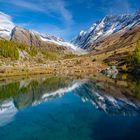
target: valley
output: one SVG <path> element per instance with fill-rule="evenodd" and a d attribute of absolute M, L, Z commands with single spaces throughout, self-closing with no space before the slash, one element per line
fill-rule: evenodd
<path fill-rule="evenodd" d="M 140 51 L 135 52 L 140 49 L 140 11 L 130 15 L 116 16 L 107 16 L 100 21 L 94 23 L 92 27 L 86 31 L 81 31 L 79 35 L 69 43 L 64 40 L 48 34 L 44 35 L 34 31 L 19 27 L 11 23 L 5 26 L 0 25 L 1 30 L 0 31 L 0 77 L 11 76 L 25 75 L 46 74 L 55 74 L 76 75 L 91 74 L 93 75 L 99 73 L 108 68 L 112 66 L 115 66 L 119 72 L 122 72 L 134 74 L 134 75 L 139 74 L 140 70 L 140 60 L 139 62 Z M 8 30 L 4 30 L 5 27 Z"/>
<path fill-rule="evenodd" d="M 0 140 L 93 140 L 140 140 L 140 46 L 140 2 L 137 0 L 133 1 L 129 0 L 65 0 L 0 0 Z"/>

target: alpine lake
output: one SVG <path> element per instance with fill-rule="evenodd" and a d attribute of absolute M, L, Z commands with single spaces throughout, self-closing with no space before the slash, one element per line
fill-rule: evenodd
<path fill-rule="evenodd" d="M 125 74 L 114 78 L 110 78 L 102 75 L 86 76 L 83 77 L 79 76 L 64 76 L 66 77 L 58 76 L 50 76 L 42 75 L 26 77 L 14 77 L 10 78 L 0 79 L 0 140 L 140 140 L 140 80 L 130 77 Z"/>

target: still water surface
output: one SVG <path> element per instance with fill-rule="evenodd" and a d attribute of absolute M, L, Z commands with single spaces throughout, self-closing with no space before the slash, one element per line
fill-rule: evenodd
<path fill-rule="evenodd" d="M 115 80 L 100 76 L 88 78 L 57 77 L 53 77 L 39 76 L 41 77 L 20 78 L 1 80 L 0 83 L 0 140 L 126 140 L 140 140 L 140 82 L 133 80 Z"/>

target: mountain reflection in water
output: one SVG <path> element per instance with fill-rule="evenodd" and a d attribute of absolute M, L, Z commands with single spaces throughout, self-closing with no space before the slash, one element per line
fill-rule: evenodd
<path fill-rule="evenodd" d="M 53 77 L 48 77 L 44 78 L 40 77 L 38 78 L 28 78 L 16 80 L 6 81 L 1 81 L 0 84 L 0 126 L 7 124 L 12 121 L 17 112 L 22 109 L 32 106 L 35 106 L 48 101 L 61 97 L 69 92 L 73 92 L 74 94 L 79 96 L 83 102 L 91 102 L 93 106 L 102 111 L 108 114 L 113 115 L 124 115 L 128 116 L 135 115 L 140 115 L 140 105 L 139 101 L 140 97 L 140 81 L 129 81 L 121 80 L 115 81 L 110 79 L 99 77 L 87 79 L 80 79 Z"/>

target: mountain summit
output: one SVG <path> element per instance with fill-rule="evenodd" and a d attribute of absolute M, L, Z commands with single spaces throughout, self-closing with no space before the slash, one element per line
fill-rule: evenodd
<path fill-rule="evenodd" d="M 79 48 L 77 48 L 73 45 L 72 44 L 52 35 L 47 34 L 43 34 L 32 30 L 28 30 L 22 27 L 19 27 L 13 23 L 10 16 L 4 13 L 0 12 L 0 39 L 12 40 L 29 45 L 33 45 L 37 47 L 38 47 L 42 44 L 52 44 L 62 47 L 70 49 L 73 51 L 77 51 L 79 52 L 82 50 Z"/>
<path fill-rule="evenodd" d="M 140 11 L 137 12 L 133 14 L 116 15 L 106 16 L 102 19 L 103 20 L 98 21 L 91 26 L 87 31 L 81 31 L 78 36 L 74 38 L 71 42 L 75 45 L 81 48 L 88 49 L 89 46 L 92 45 L 93 45 L 102 39 L 109 36 L 110 35 L 117 32 L 124 31 L 125 31 L 136 26 L 136 25 L 140 24 Z"/>

